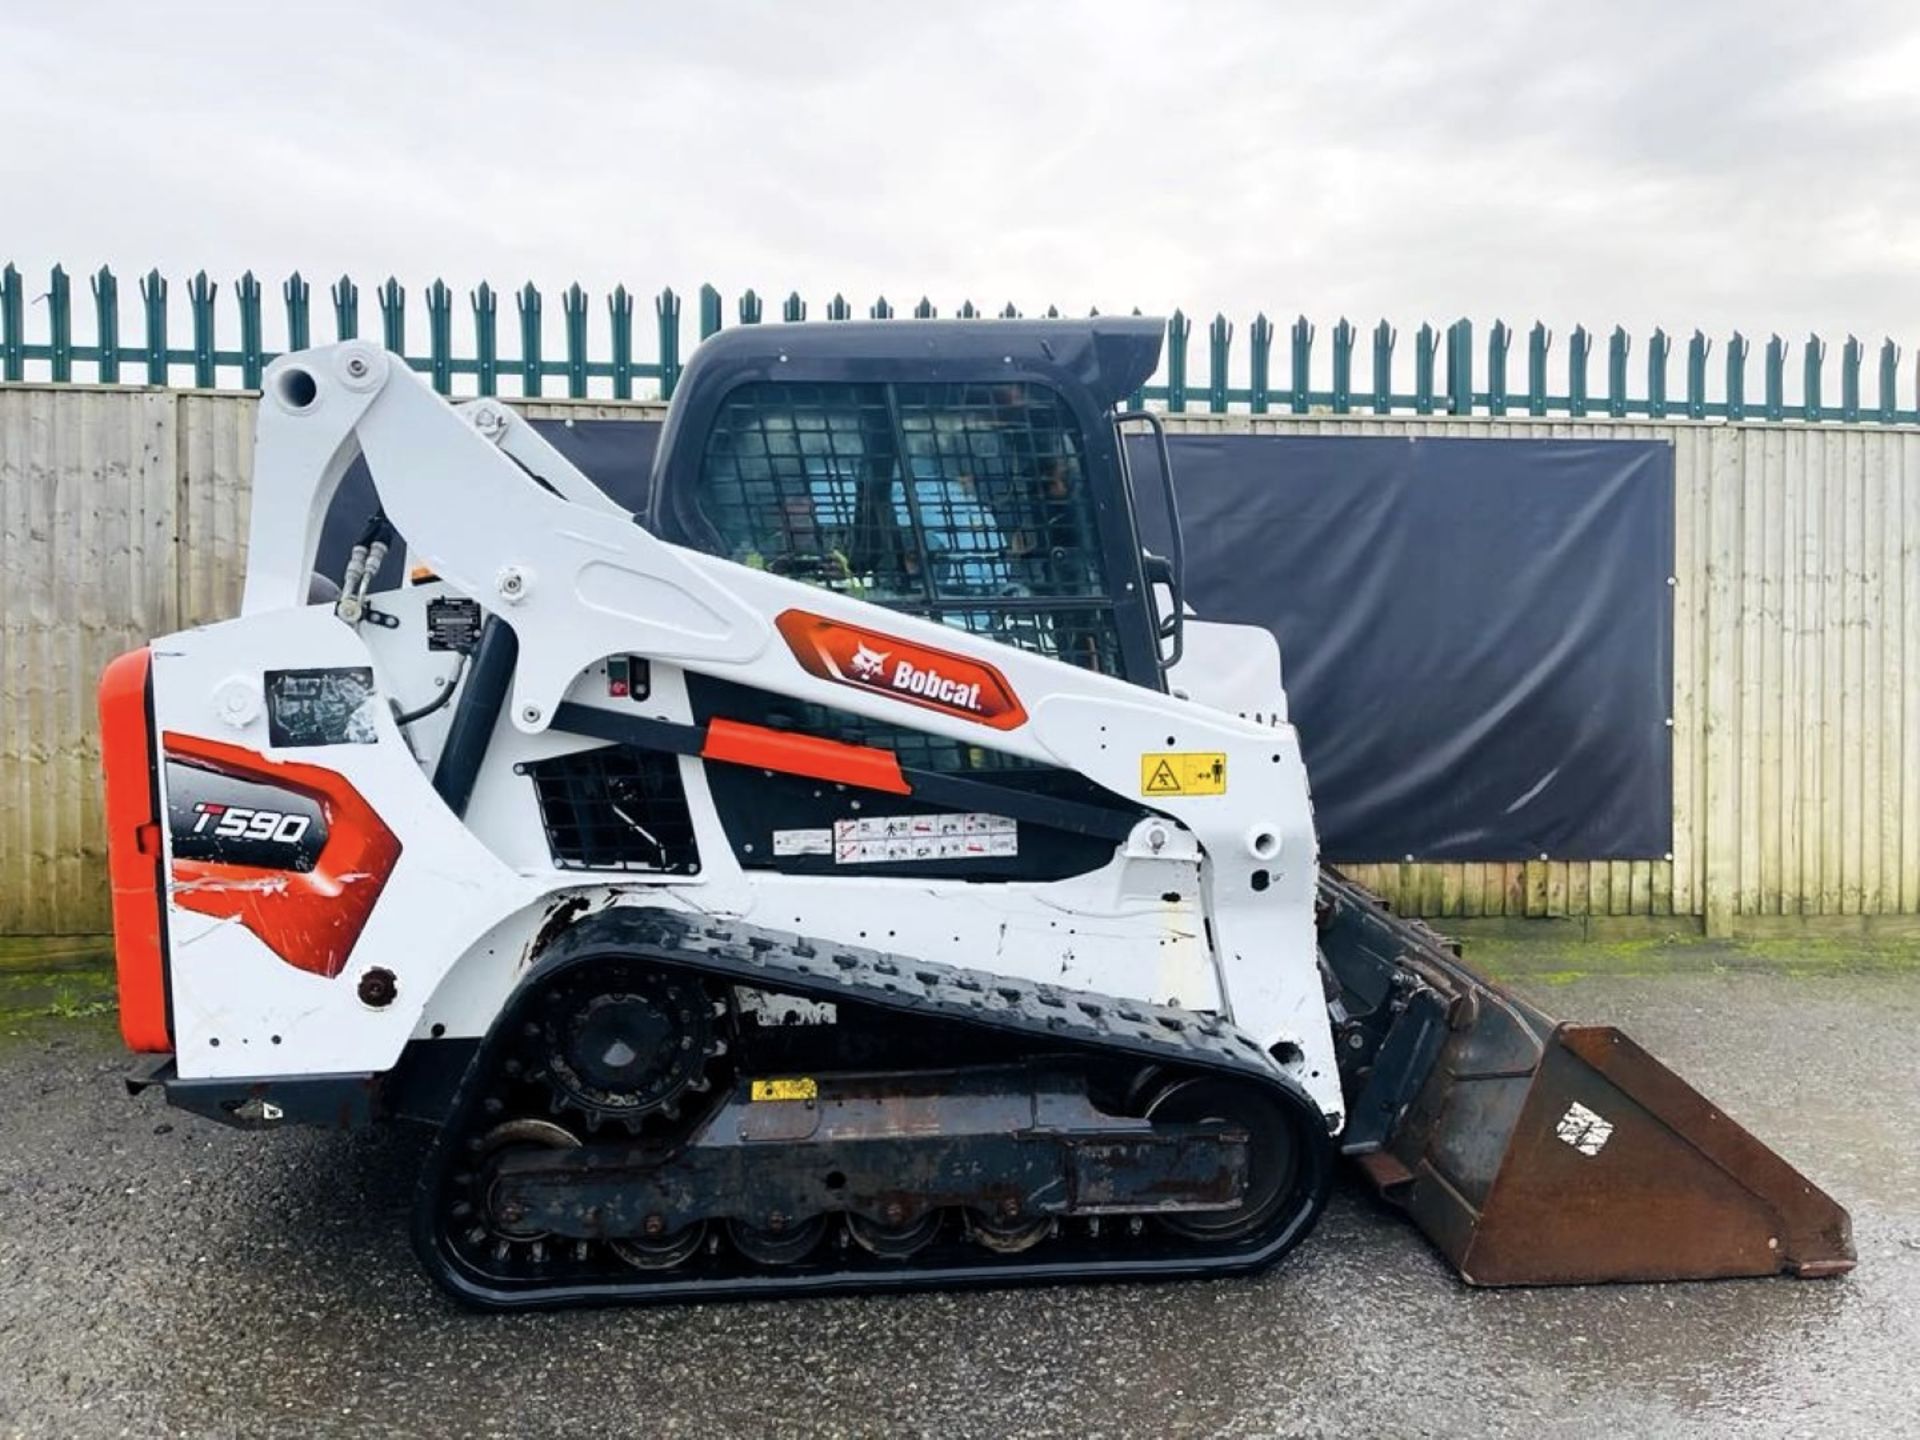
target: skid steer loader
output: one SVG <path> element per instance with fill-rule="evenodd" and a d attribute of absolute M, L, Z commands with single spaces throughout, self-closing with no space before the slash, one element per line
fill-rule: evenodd
<path fill-rule="evenodd" d="M 625 511 L 499 402 L 445 403 L 398 358 L 359 341 L 283 356 L 267 372 L 259 416 L 245 595 L 240 618 L 160 638 L 110 665 L 101 690 L 122 1029 L 170 1103 L 242 1127 L 422 1120 L 437 1127 L 418 1190 L 413 1240 L 431 1277 L 464 1302 L 499 1307 L 1248 1272 L 1273 1262 L 1310 1232 L 1343 1153 L 1479 1285 L 1842 1272 L 1853 1263 L 1846 1212 L 1615 1030 L 1560 1025 L 1471 972 L 1442 940 L 1319 864 L 1307 783 L 1272 635 L 1187 614 L 1177 516 L 1167 558 L 1142 552 L 1136 503 L 1173 503 L 1158 422 L 1118 408 L 1157 368 L 1155 320 L 749 327 L 707 340 L 687 365 L 661 436 L 648 515 Z M 330 510 L 359 457 L 378 497 L 344 558 L 314 575 Z M 1157 475 L 1132 474 L 1123 432 L 1144 428 Z"/>

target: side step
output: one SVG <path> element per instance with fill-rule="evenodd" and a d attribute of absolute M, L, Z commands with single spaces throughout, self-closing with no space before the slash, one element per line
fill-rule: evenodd
<path fill-rule="evenodd" d="M 1352 1118 L 1344 1147 L 1384 1198 L 1404 1210 L 1471 1284 L 1486 1286 L 1677 1280 L 1782 1274 L 1813 1278 L 1846 1272 L 1856 1263 L 1847 1211 L 1616 1028 L 1561 1024 L 1471 970 L 1425 925 L 1392 915 L 1380 899 L 1328 869 L 1320 884 L 1322 953 L 1341 991 L 1332 1005 Z"/>

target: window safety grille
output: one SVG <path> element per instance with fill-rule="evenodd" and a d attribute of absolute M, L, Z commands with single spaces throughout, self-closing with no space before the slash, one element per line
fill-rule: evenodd
<path fill-rule="evenodd" d="M 615 745 L 527 763 L 515 768 L 533 780 L 554 863 L 563 868 L 691 874 L 698 871 L 698 852 L 676 757 L 659 752 Z"/>
<path fill-rule="evenodd" d="M 743 385 L 730 394 L 708 439 L 701 474 L 701 505 L 731 558 L 1109 674 L 1119 670 L 1118 640 L 1077 424 L 1067 407 L 1046 387 L 1024 384 L 768 384 Z"/>

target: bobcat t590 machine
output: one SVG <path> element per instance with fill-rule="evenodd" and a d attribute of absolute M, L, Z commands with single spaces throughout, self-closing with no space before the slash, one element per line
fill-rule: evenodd
<path fill-rule="evenodd" d="M 1118 405 L 1156 369 L 1158 322 L 1105 320 L 749 327 L 706 341 L 687 367 L 660 440 L 649 515 L 627 513 L 497 401 L 446 404 L 398 359 L 362 342 L 286 355 L 269 370 L 260 408 L 246 589 L 240 618 L 161 638 L 113 663 L 101 687 L 123 1032 L 172 1103 L 242 1126 L 422 1119 L 438 1127 L 417 1196 L 415 1246 L 434 1279 L 464 1301 L 498 1307 L 1019 1281 L 1230 1274 L 1267 1266 L 1310 1232 L 1343 1152 L 1477 1284 L 1836 1272 L 1853 1262 L 1846 1212 L 1613 1029 L 1561 1026 L 1470 972 L 1446 945 L 1319 864 L 1306 776 L 1271 635 L 1186 614 L 1177 516 L 1168 558 L 1142 551 L 1135 504 L 1172 504 L 1163 443 L 1152 475 L 1130 473 Z M 328 509 L 354 460 L 365 459 L 378 501 L 336 573 L 315 578 Z"/>

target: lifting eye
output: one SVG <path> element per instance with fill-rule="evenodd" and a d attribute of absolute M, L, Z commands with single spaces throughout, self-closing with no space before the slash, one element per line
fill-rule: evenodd
<path fill-rule="evenodd" d="M 287 409 L 297 412 L 304 411 L 312 406 L 317 398 L 318 386 L 313 374 L 303 367 L 293 366 L 281 372 L 275 382 L 277 396 Z"/>

